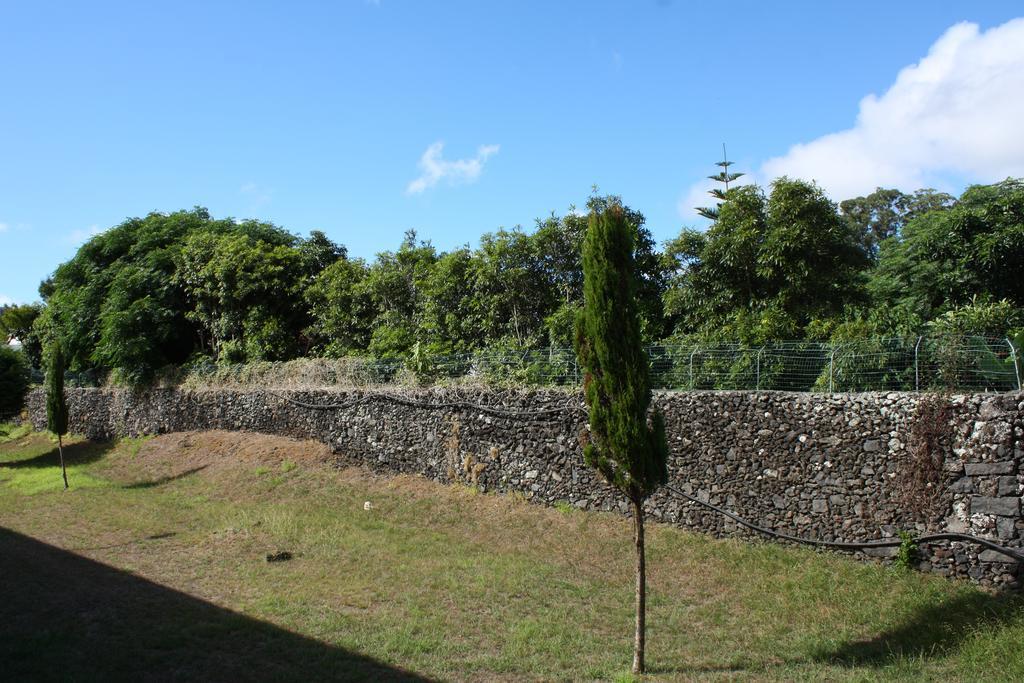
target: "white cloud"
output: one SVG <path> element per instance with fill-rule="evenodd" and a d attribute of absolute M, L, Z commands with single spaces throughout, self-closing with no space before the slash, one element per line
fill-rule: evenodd
<path fill-rule="evenodd" d="M 6 232 L 9 228 L 9 225 L 5 223 L 0 223 L 0 233 Z"/>
<path fill-rule="evenodd" d="M 760 175 L 768 179 L 783 175 L 817 180 L 836 200 L 866 193 L 880 186 L 911 190 L 937 183 L 943 176 L 956 175 L 974 181 L 989 182 L 1024 173 L 1024 135 L 1020 135 L 1024 112 L 1024 17 L 983 32 L 973 23 L 958 23 L 947 30 L 931 47 L 926 57 L 900 71 L 893 85 L 880 97 L 872 94 L 862 99 L 855 126 L 791 148 L 785 155 L 764 162 Z"/>
<path fill-rule="evenodd" d="M 0 306 L 12 305 L 14 303 L 13 299 L 6 295 L 0 294 Z"/>
<path fill-rule="evenodd" d="M 839 200 L 868 193 L 880 186 L 909 191 L 928 186 L 947 187 L 949 177 L 971 182 L 993 182 L 1009 176 L 1024 176 L 1024 138 L 1020 128 L 1024 117 L 1024 18 L 1018 18 L 983 32 L 976 23 L 960 23 L 948 28 L 920 61 L 901 70 L 893 83 L 882 96 L 871 94 L 863 98 L 853 127 L 792 146 L 785 155 L 765 161 L 753 175 L 762 184 L 782 175 L 817 181 L 833 199 Z M 690 208 L 706 184 L 702 182 L 690 188 L 679 204 L 680 213 L 687 217 L 694 215 Z"/>
<path fill-rule="evenodd" d="M 103 232 L 97 225 L 91 225 L 86 228 L 75 229 L 64 238 L 66 242 L 73 245 L 78 245 L 83 243 L 90 238 Z"/>
<path fill-rule="evenodd" d="M 499 151 L 500 145 L 484 145 L 479 147 L 474 158 L 461 159 L 449 161 L 442 158 L 444 143 L 439 141 L 430 145 L 423 154 L 419 162 L 420 176 L 408 184 L 406 191 L 409 194 L 417 194 L 435 186 L 442 180 L 452 185 L 471 183 L 478 179 L 487 160 Z"/>

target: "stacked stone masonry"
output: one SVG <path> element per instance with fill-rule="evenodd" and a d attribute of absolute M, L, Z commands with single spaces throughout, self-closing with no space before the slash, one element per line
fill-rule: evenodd
<path fill-rule="evenodd" d="M 923 489 L 925 504 L 907 502 L 915 464 L 911 427 L 923 396 L 909 393 L 808 394 L 773 392 L 673 392 L 656 394 L 655 403 L 665 414 L 670 444 L 670 483 L 694 496 L 778 531 L 826 541 L 861 541 L 891 538 L 903 530 L 915 533 L 954 531 L 990 538 L 1007 547 L 1021 548 L 1024 535 L 1021 501 L 1024 486 L 1024 393 L 943 396 L 948 405 L 934 454 L 938 467 Z M 581 509 L 627 511 L 626 502 L 583 464 L 580 443 L 588 434 L 581 396 L 556 390 L 500 391 L 459 389 L 304 391 L 218 390 L 214 391 L 69 389 L 70 430 L 95 439 L 206 429 L 242 430 L 318 440 L 329 444 L 340 459 L 387 472 L 413 473 L 442 482 L 462 482 L 486 491 L 519 492 L 542 503 L 564 502 Z M 1018 587 L 1019 564 L 1001 553 L 957 542 L 929 544 L 919 552 L 921 569 L 1001 587 Z M 721 515 L 665 490 L 650 498 L 646 508 L 654 519 L 721 536 L 753 537 L 752 533 Z M 30 417 L 37 428 L 45 428 L 45 396 L 38 390 L 30 396 Z M 893 556 L 895 548 L 874 550 L 875 557 Z M 333 409 L 316 409 L 299 404 L 340 406 Z"/>

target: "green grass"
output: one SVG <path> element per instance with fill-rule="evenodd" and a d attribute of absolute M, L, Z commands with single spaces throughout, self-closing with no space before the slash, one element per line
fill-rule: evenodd
<path fill-rule="evenodd" d="M 5 443 L 21 439 L 31 434 L 32 430 L 31 426 L 27 424 L 0 423 L 0 443 Z"/>
<path fill-rule="evenodd" d="M 6 448 L 0 454 L 0 469 L 0 486 L 24 494 L 30 495 L 50 491 L 63 491 L 63 484 L 57 451 L 57 439 L 49 435 L 33 435 L 30 426 L 16 426 L 0 424 L 0 435 L 5 435 L 0 443 Z M 68 478 L 75 480 L 77 488 L 106 487 L 110 483 L 89 473 L 88 463 L 100 455 L 104 450 L 102 446 L 80 442 L 67 444 L 66 450 Z M 11 451 L 21 456 L 13 461 L 7 454 Z"/>
<path fill-rule="evenodd" d="M 338 470 L 303 456 L 303 446 L 277 439 L 270 451 L 239 435 L 240 447 L 196 436 L 180 447 L 169 437 L 99 446 L 73 439 L 68 449 L 72 490 L 62 492 L 53 446 L 43 434 L 24 434 L 0 447 L 0 596 L 0 656 L 10 677 L 59 678 L 72 670 L 81 679 L 129 678 L 236 679 L 410 678 L 473 680 L 627 680 L 631 658 L 632 566 L 629 520 L 615 515 L 536 507 L 518 497 L 489 495 L 409 477 L 380 478 L 357 469 Z M 967 584 L 855 562 L 844 557 L 772 545 L 717 540 L 656 524 L 649 530 L 649 680 L 775 680 L 1024 679 L 1024 610 L 1020 599 L 991 596 Z M 267 563 L 266 554 L 290 551 L 291 561 Z"/>

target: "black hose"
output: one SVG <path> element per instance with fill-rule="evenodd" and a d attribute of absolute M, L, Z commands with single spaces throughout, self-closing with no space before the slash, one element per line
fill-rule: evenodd
<path fill-rule="evenodd" d="M 315 410 L 343 410 L 376 400 L 384 400 L 401 405 L 418 408 L 435 410 L 440 409 L 453 408 L 477 411 L 499 417 L 514 419 L 533 418 L 543 418 L 562 413 L 583 412 L 583 409 L 575 405 L 529 411 L 518 411 L 499 408 L 462 401 L 452 401 L 436 403 L 419 401 L 381 392 L 366 395 L 344 403 L 330 404 L 308 403 L 294 399 L 283 393 L 267 389 L 266 392 L 278 398 L 303 408 Z"/>
<path fill-rule="evenodd" d="M 810 546 L 835 548 L 845 550 L 861 550 L 871 548 L 896 547 L 903 543 L 902 539 L 895 539 L 861 542 L 835 542 L 804 538 L 772 530 L 748 521 L 727 510 L 695 497 L 671 485 L 666 485 L 666 489 L 690 501 L 706 507 L 731 519 L 743 526 L 767 536 Z M 972 542 L 996 551 L 1014 559 L 1018 562 L 1024 562 L 1024 553 L 1018 550 L 1001 546 L 988 539 L 955 532 L 943 532 L 914 537 L 914 543 L 925 543 L 946 540 Z"/>

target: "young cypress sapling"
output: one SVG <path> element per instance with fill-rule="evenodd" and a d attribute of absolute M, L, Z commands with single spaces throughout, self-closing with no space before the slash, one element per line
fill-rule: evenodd
<path fill-rule="evenodd" d="M 613 204 L 601 213 L 591 213 L 583 248 L 584 306 L 576 322 L 576 349 L 584 375 L 584 392 L 589 409 L 590 439 L 584 450 L 584 460 L 627 497 L 632 505 L 636 559 L 635 631 L 633 673 L 644 673 L 646 593 L 643 502 L 667 479 L 667 446 L 663 416 L 657 409 L 648 417 L 651 398 L 648 358 L 643 348 L 636 302 L 637 278 L 634 261 L 633 233 L 621 205 Z"/>
<path fill-rule="evenodd" d="M 65 491 L 69 488 L 62 446 L 62 436 L 67 433 L 68 415 L 64 386 L 64 379 L 65 363 L 62 350 L 59 342 L 55 341 L 50 348 L 49 359 L 46 377 L 46 385 L 47 425 L 49 430 L 57 436 L 61 468 Z"/>

